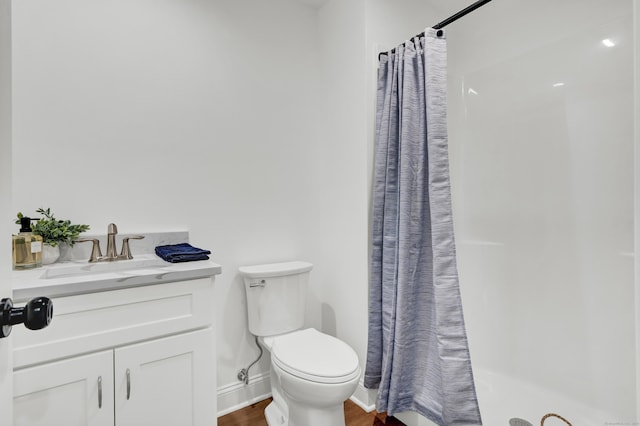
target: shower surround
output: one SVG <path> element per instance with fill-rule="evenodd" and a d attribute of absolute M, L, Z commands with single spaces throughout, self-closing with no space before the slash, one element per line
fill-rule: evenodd
<path fill-rule="evenodd" d="M 479 402 L 484 425 L 507 426 L 512 418 L 523 418 L 536 425 L 545 414 L 556 412 L 576 425 L 631 424 L 637 421 L 634 235 L 634 1 L 537 1 L 516 0 L 507 2 L 493 2 L 446 28 L 449 57 L 448 118 L 454 219 L 463 305 Z M 405 0 L 394 8 L 382 1 L 374 1 L 370 10 L 370 45 L 384 50 L 420 30 L 426 19 L 433 23 L 470 3 L 462 1 L 431 1 L 429 7 L 415 1 Z M 398 416 L 409 425 L 433 425 L 427 420 L 410 412 Z"/>
<path fill-rule="evenodd" d="M 633 1 L 553 2 L 547 0 L 533 3 L 522 1 L 491 4 L 482 16 L 474 17 L 448 32 L 450 57 L 449 107 L 452 184 L 462 289 L 473 364 L 489 372 L 490 393 L 479 391 L 480 405 L 487 425 L 504 425 L 509 418 L 520 416 L 536 424 L 544 414 L 554 410 L 576 424 L 596 424 L 637 421 L 635 392 L 634 263 L 634 196 Z M 500 389 L 514 400 L 511 410 L 491 402 L 490 395 Z M 545 395 L 558 395 L 566 404 L 543 402 Z M 532 389 L 539 389 L 539 399 L 526 400 Z M 508 377 L 510 386 L 501 388 L 499 377 Z M 530 408 L 529 418 L 515 408 L 519 406 Z M 579 7 L 580 19 L 571 18 Z M 545 22 L 541 29 L 530 22 Z"/>

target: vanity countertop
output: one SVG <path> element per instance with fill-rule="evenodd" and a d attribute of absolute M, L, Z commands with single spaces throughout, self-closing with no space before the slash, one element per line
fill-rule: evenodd
<path fill-rule="evenodd" d="M 179 263 L 173 263 L 165 262 L 154 254 L 143 254 L 133 259 L 114 262 L 96 263 L 89 263 L 85 260 L 59 263 L 29 270 L 14 271 L 12 276 L 14 301 L 23 301 L 34 297 L 45 296 L 50 298 L 89 293 L 125 288 L 210 277 L 221 273 L 221 266 L 209 260 Z"/>

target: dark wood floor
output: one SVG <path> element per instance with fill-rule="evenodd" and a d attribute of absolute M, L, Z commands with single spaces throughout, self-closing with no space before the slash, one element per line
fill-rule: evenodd
<path fill-rule="evenodd" d="M 243 409 L 239 410 L 218 418 L 218 426 L 268 426 L 264 416 L 264 410 L 271 401 L 270 397 L 269 399 L 259 402 Z M 349 400 L 345 401 L 345 417 L 347 426 L 379 426 L 383 425 L 398 426 L 404 426 L 404 424 L 393 417 L 388 417 L 383 413 L 379 413 L 375 412 L 367 413 L 358 406 Z"/>

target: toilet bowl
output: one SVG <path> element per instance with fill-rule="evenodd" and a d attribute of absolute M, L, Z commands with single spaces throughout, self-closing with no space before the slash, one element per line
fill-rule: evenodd
<path fill-rule="evenodd" d="M 274 400 L 266 411 L 268 426 L 345 426 L 343 404 L 355 391 L 361 372 L 356 352 L 345 343 L 336 338 L 311 328 L 262 339 L 262 343 L 271 353 L 272 388 L 274 396 Z M 284 400 L 286 407 L 278 400 L 281 396 Z"/>

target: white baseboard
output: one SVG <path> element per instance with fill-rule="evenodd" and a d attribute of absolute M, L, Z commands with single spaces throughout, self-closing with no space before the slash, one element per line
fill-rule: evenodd
<path fill-rule="evenodd" d="M 225 385 L 217 389 L 217 399 L 218 417 L 246 407 L 250 405 L 263 400 L 271 396 L 270 379 L 269 373 L 262 373 L 251 377 L 248 386 L 240 382 Z M 375 409 L 375 404 L 376 390 L 370 390 L 365 388 L 361 380 L 350 399 L 357 405 L 365 411 L 370 412 Z"/>
<path fill-rule="evenodd" d="M 394 414 L 394 417 L 401 421 L 405 424 L 411 426 L 437 426 L 436 424 L 415 412 L 403 412 L 401 413 Z"/>
<path fill-rule="evenodd" d="M 377 389 L 369 389 L 365 388 L 362 380 L 361 380 L 356 390 L 350 399 L 357 405 L 367 412 L 372 412 L 375 408 L 375 402 L 377 395 Z M 405 424 L 411 426 L 436 426 L 434 423 L 418 414 L 414 412 L 404 412 L 395 414 L 394 416 Z"/>
<path fill-rule="evenodd" d="M 374 390 L 366 389 L 364 386 L 363 380 L 361 379 L 354 393 L 350 398 L 352 402 L 353 402 L 365 411 L 370 412 L 375 409 L 375 399 L 378 391 Z"/>
<path fill-rule="evenodd" d="M 234 383 L 222 386 L 217 389 L 217 401 L 218 417 L 246 407 L 257 402 L 264 400 L 271 396 L 270 377 L 269 373 L 262 373 L 250 377 L 248 386 L 241 382 Z"/>

